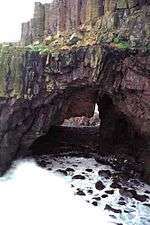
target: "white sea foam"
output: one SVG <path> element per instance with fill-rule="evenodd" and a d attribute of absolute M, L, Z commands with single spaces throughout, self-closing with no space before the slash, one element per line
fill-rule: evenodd
<path fill-rule="evenodd" d="M 78 199 L 73 195 L 70 189 L 63 179 L 58 177 L 39 167 L 38 167 L 34 161 L 24 161 L 22 162 L 18 162 L 15 169 L 7 174 L 4 178 L 0 178 L 0 224 L 5 225 L 63 225 L 61 224 L 70 225 L 105 225 L 109 224 L 105 214 L 102 213 L 94 207 L 92 207 Z"/>

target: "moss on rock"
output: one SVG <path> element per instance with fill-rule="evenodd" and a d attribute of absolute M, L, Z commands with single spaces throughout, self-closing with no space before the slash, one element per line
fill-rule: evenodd
<path fill-rule="evenodd" d="M 0 96 L 18 96 L 20 95 L 21 83 L 20 78 L 22 71 L 23 60 L 23 56 L 25 52 L 25 48 L 13 46 L 11 45 L 5 45 L 1 44 L 0 47 Z"/>

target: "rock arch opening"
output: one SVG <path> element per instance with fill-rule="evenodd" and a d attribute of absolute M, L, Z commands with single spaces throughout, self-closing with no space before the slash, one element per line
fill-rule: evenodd
<path fill-rule="evenodd" d="M 100 122 L 98 110 L 98 105 L 96 104 L 97 94 L 97 89 L 92 87 L 84 87 L 82 88 L 69 90 L 64 94 L 63 99 L 64 102 L 63 107 L 60 108 L 60 112 L 58 113 L 58 117 L 51 126 L 48 132 L 44 135 L 38 138 L 34 142 L 30 147 L 31 151 L 33 155 L 46 153 L 50 153 L 55 154 L 63 152 L 78 152 L 85 151 L 83 152 L 98 151 L 99 133 L 99 128 Z"/>
<path fill-rule="evenodd" d="M 59 113 L 58 114 L 59 119 L 56 119 L 56 123 L 53 123 L 46 134 L 36 139 L 30 148 L 33 155 L 37 155 L 45 153 L 48 154 L 58 154 L 66 152 L 70 152 L 79 154 L 80 152 L 87 153 L 91 153 L 98 152 L 101 154 L 129 154 L 133 155 L 135 152 L 136 146 L 133 140 L 138 138 L 135 137 L 136 134 L 130 121 L 126 117 L 117 107 L 114 103 L 112 97 L 107 94 L 101 94 L 98 98 L 98 93 L 92 88 L 81 88 L 70 92 L 70 89 L 64 97 L 64 104 Z"/>
<path fill-rule="evenodd" d="M 99 117 L 98 106 L 96 102 L 95 107 L 94 113 L 92 117 L 80 116 L 82 117 L 72 117 L 69 119 L 65 119 L 62 125 L 62 126 L 75 127 L 89 127 L 100 126 L 100 119 Z"/>

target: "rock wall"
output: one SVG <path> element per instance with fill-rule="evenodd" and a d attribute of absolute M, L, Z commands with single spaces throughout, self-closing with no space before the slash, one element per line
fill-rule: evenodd
<path fill-rule="evenodd" d="M 56 33 L 58 28 L 58 24 L 59 10 L 58 11 L 59 7 L 59 3 L 58 0 L 53 1 L 51 4 L 47 4 L 43 5 L 45 6 L 45 33 L 44 31 L 45 36 L 53 33 Z"/>
<path fill-rule="evenodd" d="M 66 49 L 58 48 L 41 53 L 41 50 L 16 46 L 6 46 L 0 45 L 0 170 L 1 174 L 7 170 L 12 162 L 16 157 L 31 154 L 30 147 L 37 138 L 48 132 L 52 125 L 61 125 L 65 119 L 81 116 L 92 117 L 94 112 L 94 105 L 98 103 L 101 122 L 100 131 L 99 152 L 104 153 L 110 153 L 118 152 L 131 155 L 137 160 L 143 162 L 143 175 L 150 183 L 150 83 L 149 26 L 150 16 L 149 7 L 141 7 L 150 1 L 112 1 L 108 0 L 104 1 L 91 0 L 77 1 L 56 0 L 49 4 L 36 3 L 35 6 L 34 18 L 22 27 L 22 43 L 27 44 L 36 40 L 42 40 L 44 35 L 77 28 L 87 22 L 94 24 L 95 20 L 100 17 L 100 27 L 97 25 L 93 33 L 96 33 L 97 41 L 83 45 L 71 46 Z M 119 29 L 112 29 L 113 25 Z"/>
<path fill-rule="evenodd" d="M 90 56 L 90 50 L 86 49 L 77 49 L 75 52 L 73 51 L 64 52 L 58 55 L 53 55 L 43 56 L 38 53 L 31 52 L 27 52 L 11 46 L 6 46 L 1 49 L 0 55 L 2 60 L 0 65 L 1 71 L 0 106 L 0 159 L 0 173 L 6 171 L 13 159 L 18 155 L 28 154 L 29 148 L 33 141 L 48 131 L 52 125 L 57 125 L 62 124 L 65 118 L 84 115 L 90 117 L 93 115 L 96 98 L 97 86 L 93 81 L 92 77 L 94 62 L 93 55 Z M 86 107 L 80 108 L 80 104 Z M 93 69 L 89 69 L 90 64 Z M 72 106 L 77 110 L 72 110 Z M 77 102 L 79 98 L 81 102 Z M 93 54 L 95 54 L 93 49 Z"/>
<path fill-rule="evenodd" d="M 133 52 L 130 50 L 121 50 L 112 48 L 108 46 L 94 45 L 60 52 L 56 54 L 40 55 L 39 53 L 22 51 L 16 52 L 14 47 L 9 47 L 9 55 L 7 50 L 1 50 L 2 58 L 5 57 L 6 61 L 1 64 L 2 72 L 1 70 L 0 125 L 0 169 L 1 173 L 7 169 L 12 161 L 19 155 L 21 156 L 31 154 L 29 148 L 36 139 L 48 131 L 52 125 L 58 125 L 62 124 L 64 120 L 73 117 L 84 116 L 93 117 L 95 103 L 98 103 L 101 121 L 100 132 L 100 146 L 99 151 L 107 153 L 122 152 L 134 156 L 136 160 L 141 160 L 144 164 L 144 174 L 149 181 L 150 175 L 149 171 L 150 159 L 150 103 L 149 99 L 150 93 L 150 81 L 149 77 L 150 57 L 148 53 Z M 7 51 L 7 59 L 5 55 Z"/>
<path fill-rule="evenodd" d="M 149 180 L 150 174 L 150 104 L 149 106 L 150 99 L 150 88 L 149 90 L 150 82 L 149 76 L 150 72 L 149 70 L 150 60 L 150 55 L 147 51 L 147 54 L 143 53 L 123 56 L 118 61 L 118 53 L 113 52 L 108 54 L 105 59 L 106 65 L 103 67 L 104 71 L 108 71 L 104 78 L 101 72 L 100 80 L 102 81 L 99 96 L 99 109 L 101 121 L 100 132 L 100 145 L 103 149 L 102 152 L 106 152 L 108 149 L 112 153 L 120 151 L 120 154 L 129 152 L 127 153 L 133 156 L 139 161 L 143 162 L 144 170 L 145 170 L 143 176 Z M 105 66 L 110 69 L 110 71 L 104 69 Z M 107 64 L 110 66 L 106 66 Z"/>
<path fill-rule="evenodd" d="M 150 4 L 148 0 L 107 0 L 55 0 L 51 3 L 43 4 L 39 3 L 35 3 L 34 15 L 30 22 L 24 23 L 22 25 L 21 43 L 26 45 L 27 44 L 33 42 L 37 40 L 41 40 L 45 36 L 47 36 L 58 32 L 62 32 L 71 30 L 76 29 L 85 24 L 91 24 L 95 22 L 99 18 L 106 14 L 111 13 L 115 13 L 115 17 L 119 18 L 123 14 L 127 15 L 135 10 L 140 9 L 143 5 Z"/>

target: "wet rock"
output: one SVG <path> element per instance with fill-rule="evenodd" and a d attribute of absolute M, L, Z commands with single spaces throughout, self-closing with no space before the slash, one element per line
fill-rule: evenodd
<path fill-rule="evenodd" d="M 143 195 L 137 194 L 137 192 L 135 190 L 131 189 L 132 190 L 125 188 L 123 188 L 119 190 L 120 194 L 125 195 L 127 197 L 136 199 L 138 201 L 142 202 L 146 201 L 149 197 L 147 195 Z"/>
<path fill-rule="evenodd" d="M 76 175 L 72 177 L 72 179 L 76 179 L 85 180 L 85 176 L 81 175 Z"/>
<path fill-rule="evenodd" d="M 47 161 L 45 160 L 48 160 L 48 157 L 44 155 L 40 157 L 34 157 L 38 159 L 37 160 L 39 159 Z"/>
<path fill-rule="evenodd" d="M 114 176 L 113 180 L 116 181 L 117 181 L 123 184 L 123 183 L 127 184 L 125 183 L 129 181 L 128 180 L 131 178 L 131 174 L 129 174 L 126 172 L 121 172 L 113 174 L 113 178 Z"/>
<path fill-rule="evenodd" d="M 75 193 L 78 195 L 82 196 L 86 196 L 86 194 L 81 190 L 79 190 Z"/>
<path fill-rule="evenodd" d="M 87 191 L 89 194 L 93 194 L 93 190 L 89 190 Z"/>
<path fill-rule="evenodd" d="M 58 173 L 62 175 L 67 176 L 67 172 L 66 171 L 62 169 L 58 169 L 57 171 L 56 169 L 56 173 Z"/>
<path fill-rule="evenodd" d="M 84 172 L 81 173 L 84 175 L 86 175 L 86 173 Z"/>
<path fill-rule="evenodd" d="M 95 184 L 95 188 L 98 190 L 102 190 L 106 187 L 105 186 L 101 181 L 99 181 Z"/>
<path fill-rule="evenodd" d="M 132 179 L 133 184 L 137 186 L 141 185 L 140 184 L 140 181 L 135 179 Z M 140 176 L 139 175 L 139 177 L 140 177 Z"/>
<path fill-rule="evenodd" d="M 125 213 L 132 213 L 136 211 L 135 209 L 127 209 L 129 210 L 124 210 Z"/>
<path fill-rule="evenodd" d="M 122 197 L 121 198 L 120 196 L 119 201 L 124 201 L 126 199 Z"/>
<path fill-rule="evenodd" d="M 116 216 L 114 215 L 109 215 L 111 218 L 116 219 Z"/>
<path fill-rule="evenodd" d="M 99 197 L 94 197 L 93 199 L 97 201 L 100 201 L 102 199 Z"/>
<path fill-rule="evenodd" d="M 126 205 L 126 202 L 120 201 L 119 200 L 118 204 L 124 206 L 122 205 Z"/>
<path fill-rule="evenodd" d="M 142 205 L 149 207 L 150 209 L 150 204 L 149 203 L 145 203 Z"/>
<path fill-rule="evenodd" d="M 86 171 L 91 173 L 92 172 L 94 171 L 91 169 L 86 169 Z"/>
<path fill-rule="evenodd" d="M 134 196 L 135 199 L 141 202 L 145 202 L 148 198 L 148 196 L 144 195 L 138 195 L 138 194 Z"/>
<path fill-rule="evenodd" d="M 68 168 L 67 167 L 66 172 L 74 172 L 76 171 L 72 168 Z"/>
<path fill-rule="evenodd" d="M 45 160 L 41 160 L 39 163 L 40 166 L 44 168 L 47 166 L 47 162 Z"/>
<path fill-rule="evenodd" d="M 109 197 L 107 196 L 109 195 L 104 194 L 100 197 L 105 198 Z"/>
<path fill-rule="evenodd" d="M 106 190 L 105 193 L 108 194 L 112 194 L 110 195 L 114 194 L 114 190 Z"/>
<path fill-rule="evenodd" d="M 111 176 L 111 172 L 108 170 L 102 170 L 98 172 L 98 175 L 106 178 L 107 179 L 109 179 Z"/>
<path fill-rule="evenodd" d="M 95 206 L 98 206 L 98 203 L 95 201 L 94 201 L 91 203 Z"/>
<path fill-rule="evenodd" d="M 126 197 L 133 198 L 133 194 L 127 189 L 125 188 L 121 188 L 119 191 L 120 194 Z"/>
<path fill-rule="evenodd" d="M 66 171 L 68 175 L 73 176 L 73 175 L 75 171 L 73 168 L 67 168 Z"/>
<path fill-rule="evenodd" d="M 116 188 L 120 189 L 121 187 L 121 186 L 118 182 L 114 181 L 110 186 L 112 188 L 116 189 Z"/>
<path fill-rule="evenodd" d="M 119 209 L 115 209 L 110 206 L 111 205 L 106 204 L 105 209 L 106 210 L 111 211 L 115 213 L 121 213 L 123 212 Z"/>

